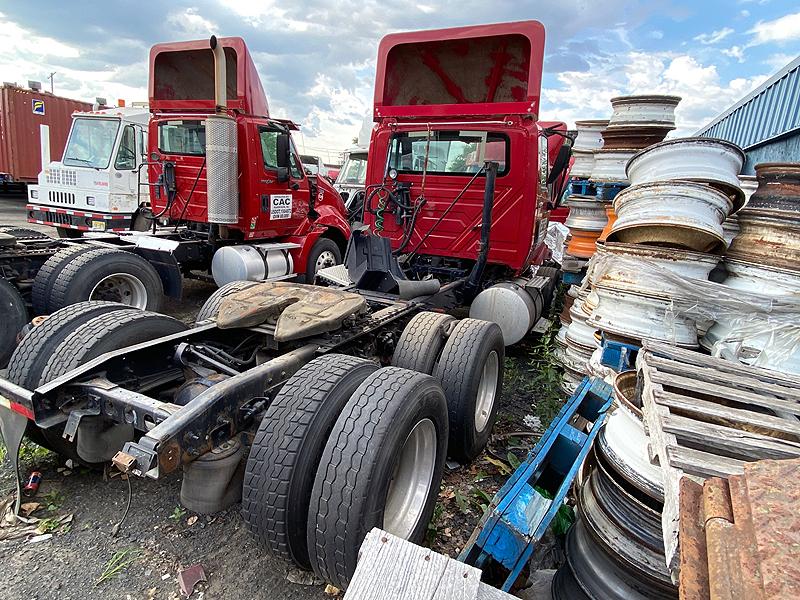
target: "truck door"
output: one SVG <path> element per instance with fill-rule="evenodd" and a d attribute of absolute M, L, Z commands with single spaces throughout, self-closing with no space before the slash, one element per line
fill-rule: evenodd
<path fill-rule="evenodd" d="M 309 180 L 304 174 L 294 148 L 290 145 L 291 155 L 288 168 L 283 169 L 279 167 L 280 136 L 288 136 L 288 132 L 274 125 L 261 123 L 257 127 L 257 139 L 259 148 L 255 154 L 260 157 L 259 176 L 255 182 L 260 211 L 258 215 L 256 230 L 262 235 L 268 232 L 269 237 L 293 234 L 306 223 L 309 207 Z M 285 180 L 281 180 L 279 173 L 283 173 Z"/>
<path fill-rule="evenodd" d="M 120 140 L 114 164 L 115 173 L 113 177 L 116 181 L 112 184 L 115 193 L 125 200 L 119 201 L 109 209 L 113 212 L 133 213 L 138 206 L 138 165 L 137 136 L 136 128 L 129 124 L 123 127 L 120 136 Z"/>

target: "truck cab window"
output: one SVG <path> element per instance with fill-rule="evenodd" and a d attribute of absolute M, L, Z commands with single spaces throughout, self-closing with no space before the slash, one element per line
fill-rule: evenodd
<path fill-rule="evenodd" d="M 136 167 L 136 141 L 135 130 L 133 126 L 127 125 L 123 130 L 114 165 L 115 169 L 120 170 L 134 170 Z"/>
<path fill-rule="evenodd" d="M 430 131 L 430 139 L 427 131 L 414 131 L 396 134 L 392 140 L 390 159 L 390 166 L 402 173 L 413 174 L 420 174 L 426 169 L 428 173 L 447 175 L 471 175 L 477 172 L 487 160 L 499 162 L 498 175 L 505 175 L 508 167 L 508 138 L 503 134 L 481 131 Z"/>
<path fill-rule="evenodd" d="M 262 151 L 263 161 L 265 169 L 275 170 L 278 166 L 277 161 L 277 144 L 278 132 L 273 130 L 261 129 L 259 133 L 261 149 Z"/>
<path fill-rule="evenodd" d="M 196 120 L 171 120 L 160 123 L 158 127 L 158 146 L 160 151 L 167 154 L 178 154 L 204 156 L 205 152 L 205 126 L 204 121 Z"/>
<path fill-rule="evenodd" d="M 64 152 L 63 164 L 67 166 L 88 167 L 99 169 L 106 169 L 109 165 L 120 122 L 116 119 L 84 118 L 75 118 L 68 142 Z"/>

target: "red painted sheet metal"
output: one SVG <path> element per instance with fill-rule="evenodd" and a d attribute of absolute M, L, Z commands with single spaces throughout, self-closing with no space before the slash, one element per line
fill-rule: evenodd
<path fill-rule="evenodd" d="M 150 49 L 148 94 L 150 111 L 213 111 L 215 107 L 214 88 L 214 67 L 212 51 L 208 39 L 157 44 Z M 250 115 L 269 117 L 268 102 L 256 68 L 245 42 L 241 37 L 218 38 L 218 42 L 225 51 L 228 72 L 227 99 L 228 108 Z"/>
<path fill-rule="evenodd" d="M 537 21 L 518 22 L 391 34 L 384 37 L 379 45 L 374 102 L 374 118 L 391 117 L 421 118 L 448 116 L 528 114 L 538 117 L 545 35 L 543 25 Z"/>
<path fill-rule="evenodd" d="M 52 160 L 60 160 L 69 131 L 73 112 L 91 110 L 92 104 L 57 96 L 44 92 L 38 92 L 13 86 L 1 86 L 0 91 L 0 172 L 9 173 L 16 181 L 35 182 L 41 169 L 39 124 L 50 126 L 50 152 Z"/>

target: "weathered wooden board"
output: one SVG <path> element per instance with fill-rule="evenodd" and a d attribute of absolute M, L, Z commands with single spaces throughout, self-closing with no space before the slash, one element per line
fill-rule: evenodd
<path fill-rule="evenodd" d="M 366 537 L 361 547 L 357 568 L 344 596 L 345 600 L 461 600 L 512 600 L 512 596 L 480 582 L 481 570 L 399 538 L 375 527 Z"/>
<path fill-rule="evenodd" d="M 662 524 L 668 566 L 677 576 L 678 565 L 679 485 L 682 478 L 688 477 L 701 481 L 707 477 L 740 475 L 748 462 L 764 459 L 786 459 L 800 456 L 800 377 L 714 358 L 700 353 L 659 343 L 646 342 L 639 354 L 637 363 L 641 384 L 644 425 L 650 440 L 649 456 L 665 470 L 665 497 Z"/>

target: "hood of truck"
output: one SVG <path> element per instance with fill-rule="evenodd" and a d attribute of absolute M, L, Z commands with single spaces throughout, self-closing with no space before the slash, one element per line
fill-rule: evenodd
<path fill-rule="evenodd" d="M 139 205 L 138 196 L 131 184 L 131 172 L 125 172 L 78 167 L 64 166 L 61 162 L 53 161 L 38 175 L 37 198 L 33 198 L 29 193 L 29 199 L 34 203 L 65 208 L 75 208 L 93 211 L 115 213 L 133 213 Z M 142 183 L 146 182 L 146 174 L 142 172 Z"/>

